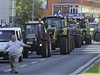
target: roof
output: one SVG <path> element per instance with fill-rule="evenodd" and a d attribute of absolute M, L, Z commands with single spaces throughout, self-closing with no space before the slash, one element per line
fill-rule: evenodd
<path fill-rule="evenodd" d="M 20 30 L 22 29 L 18 27 L 3 27 L 5 28 L 0 28 L 0 30 L 15 30 L 13 31 L 17 30 L 15 31 Z"/>
<path fill-rule="evenodd" d="M 29 24 L 36 23 L 34 24 L 39 23 L 45 23 L 42 21 L 30 21 L 27 23 L 25 24 Z"/>
<path fill-rule="evenodd" d="M 50 15 L 52 16 L 43 16 L 42 19 L 45 18 L 65 18 L 61 16 L 54 16 Z"/>

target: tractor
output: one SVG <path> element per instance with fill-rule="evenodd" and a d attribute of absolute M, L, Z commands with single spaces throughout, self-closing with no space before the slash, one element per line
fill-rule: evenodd
<path fill-rule="evenodd" d="M 39 55 L 40 55 L 45 58 L 47 57 L 51 57 L 51 42 L 50 35 L 48 34 L 43 22 L 44 21 L 31 21 L 25 24 L 25 32 L 24 36 L 25 34 L 24 43 L 32 46 L 30 47 L 32 48 L 24 48 L 24 57 L 27 58 L 28 57 L 28 53 L 30 50 L 32 54 L 33 51 L 36 51 L 36 54 Z"/>
<path fill-rule="evenodd" d="M 48 34 L 49 32 L 51 39 L 51 46 L 52 50 L 55 50 L 56 48 L 60 48 L 60 54 L 68 54 L 74 49 L 74 45 L 73 42 L 74 44 L 74 39 L 73 35 L 72 31 L 73 32 L 71 28 L 70 30 L 66 23 L 66 18 L 61 16 L 43 16 L 42 19 L 44 23 L 45 28 L 46 26 L 47 32 Z"/>

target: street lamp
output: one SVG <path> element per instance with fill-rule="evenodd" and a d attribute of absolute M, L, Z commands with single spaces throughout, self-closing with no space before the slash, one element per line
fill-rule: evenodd
<path fill-rule="evenodd" d="M 81 1 L 81 19 L 82 17 L 82 0 Z"/>
<path fill-rule="evenodd" d="M 34 0 L 31 1 L 33 1 L 32 4 L 32 22 L 34 19 Z"/>

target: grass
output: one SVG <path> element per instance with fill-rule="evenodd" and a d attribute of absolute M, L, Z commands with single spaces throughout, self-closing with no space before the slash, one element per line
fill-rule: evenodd
<path fill-rule="evenodd" d="M 81 75 L 100 75 L 100 61 L 96 63 L 89 69 L 84 73 Z"/>

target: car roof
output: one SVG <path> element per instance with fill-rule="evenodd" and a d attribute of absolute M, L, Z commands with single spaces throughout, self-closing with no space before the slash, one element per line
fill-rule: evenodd
<path fill-rule="evenodd" d="M 18 27 L 17 27 L 3 27 L 5 28 L 0 28 L 0 30 L 11 30 L 18 31 L 22 29 Z"/>

